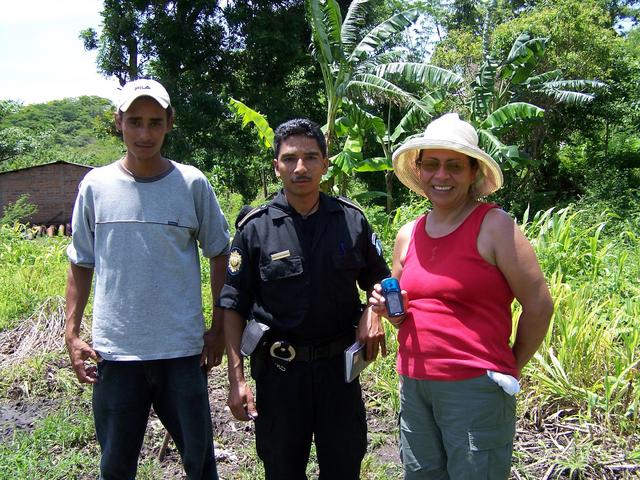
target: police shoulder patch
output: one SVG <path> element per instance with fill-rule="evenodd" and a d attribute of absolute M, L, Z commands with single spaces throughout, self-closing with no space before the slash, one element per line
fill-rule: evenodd
<path fill-rule="evenodd" d="M 231 250 L 229 257 L 227 271 L 232 275 L 237 274 L 240 270 L 242 266 L 243 259 L 242 252 L 239 248 L 235 247 Z"/>
<path fill-rule="evenodd" d="M 382 244 L 380 240 L 377 236 L 376 233 L 372 233 L 371 240 L 372 245 L 375 247 L 376 251 L 379 256 L 383 256 L 383 249 Z"/>

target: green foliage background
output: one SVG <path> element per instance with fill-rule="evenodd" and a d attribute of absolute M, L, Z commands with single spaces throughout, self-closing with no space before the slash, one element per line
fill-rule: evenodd
<path fill-rule="evenodd" d="M 595 79 L 608 85 L 590 104 L 568 107 L 538 96 L 527 99 L 546 109 L 544 119 L 519 125 L 504 136 L 532 157 L 526 168 L 505 170 L 506 187 L 493 197 L 518 219 L 537 252 L 556 305 L 551 328 L 536 358 L 526 368 L 519 409 L 522 418 L 544 417 L 565 418 L 585 428 L 576 428 L 572 452 L 563 452 L 561 458 L 532 460 L 555 462 L 557 475 L 573 478 L 604 478 L 613 453 L 600 445 L 615 445 L 625 452 L 627 465 L 640 463 L 640 369 L 640 289 L 637 282 L 640 275 L 640 30 L 637 25 L 638 2 L 627 0 L 565 0 L 437 1 L 359 0 L 370 7 L 358 28 L 360 34 L 397 12 L 416 6 L 425 14 L 412 32 L 392 36 L 382 56 L 431 64 L 454 71 L 465 83 L 447 93 L 431 114 L 435 116 L 456 108 L 463 112 L 483 58 L 482 26 L 490 10 L 493 16 L 487 44 L 493 58 L 504 59 L 520 33 L 550 38 L 540 72 L 560 68 L 565 78 Z M 252 2 L 105 0 L 101 32 L 90 26 L 80 34 L 86 48 L 98 50 L 98 68 L 123 82 L 140 75 L 157 78 L 168 87 L 177 111 L 176 127 L 165 143 L 165 155 L 200 167 L 208 176 L 231 225 L 243 203 L 259 203 L 278 187 L 271 169 L 271 156 L 226 108 L 232 97 L 266 116 L 272 128 L 286 119 L 304 115 L 324 124 L 329 102 L 313 51 L 303 0 L 257 0 Z M 91 425 L 88 389 L 80 392 L 61 352 L 35 353 L 23 365 L 0 372 L 0 399 L 46 397 L 60 402 L 49 417 L 38 423 L 32 436 L 18 434 L 0 445 L 0 478 L 83 478 L 96 470 L 97 452 Z M 79 97 L 26 106 L 10 100 L 0 100 L 0 172 L 58 160 L 102 166 L 123 155 L 122 143 L 113 130 L 113 104 L 98 97 Z M 65 249 L 69 239 L 28 239 L 29 228 L 12 222 L 0 228 L 0 334 L 12 332 L 26 321 L 46 299 L 63 295 L 67 264 Z M 348 195 L 363 199 L 367 216 L 381 238 L 389 261 L 398 227 L 427 210 L 429 204 L 380 171 L 352 171 Z M 399 407 L 397 381 L 392 354 L 366 371 L 363 378 L 369 408 L 392 416 Z M 403 106 L 371 94 L 353 98 L 360 108 L 383 119 L 389 132 L 407 112 Z M 363 158 L 384 158 L 383 141 L 365 128 L 357 142 Z M 399 84 L 418 98 L 433 91 L 425 84 L 414 85 L 405 78 Z M 140 478 L 157 478 L 159 466 L 152 458 L 140 467 Z M 518 455 L 514 466 L 520 478 L 537 478 Z M 390 478 L 366 459 L 364 470 L 367 478 Z M 388 190 L 392 185 L 396 209 L 371 193 Z M 260 475 L 255 463 L 237 478 Z M 208 263 L 202 262 L 202 284 L 207 291 Z M 335 1 L 343 16 L 353 1 Z M 386 326 L 391 352 L 396 348 L 394 332 Z M 592 436 L 591 425 L 603 426 L 604 434 Z M 205 311 L 211 313 L 211 300 L 205 295 Z M 353 138 L 340 137 L 338 148 Z"/>
<path fill-rule="evenodd" d="M 394 13 L 415 7 L 423 13 L 413 30 L 393 36 L 377 53 L 387 60 L 426 62 L 451 70 L 465 78 L 465 88 L 449 91 L 432 116 L 457 108 L 465 116 L 466 96 L 482 61 L 482 26 L 488 11 L 492 11 L 489 45 L 493 58 L 504 59 L 514 40 L 522 32 L 549 39 L 546 55 L 536 71 L 561 69 L 565 78 L 596 79 L 608 85 L 590 105 L 563 106 L 542 98 L 529 98 L 547 110 L 542 123 L 526 123 L 505 133 L 504 140 L 517 144 L 532 157 L 527 169 L 506 172 L 506 186 L 495 199 L 520 216 L 529 205 L 535 211 L 568 204 L 583 199 L 604 204 L 620 214 L 638 204 L 640 153 L 640 35 L 634 24 L 638 2 L 592 0 L 526 1 L 522 0 L 437 2 L 432 0 L 410 1 L 376 0 L 356 2 L 336 1 L 344 19 L 352 3 L 363 3 L 366 13 L 358 25 L 357 38 Z M 88 49 L 98 49 L 98 69 L 123 81 L 139 76 L 159 78 L 170 90 L 177 113 L 176 127 L 167 140 L 165 152 L 171 158 L 195 165 L 209 173 L 216 189 L 239 193 L 248 204 L 274 180 L 270 155 L 226 108 L 232 97 L 265 115 L 272 127 L 287 119 L 304 115 L 324 124 L 329 105 L 319 65 L 316 60 L 303 0 L 236 2 L 163 2 L 105 0 L 102 26 L 87 26 L 80 39 Z M 58 160 L 97 165 L 108 163 L 122 155 L 122 146 L 114 132 L 112 118 L 113 106 L 105 99 L 86 97 L 59 100 L 39 105 L 21 105 L 10 100 L 0 101 L 0 171 Z M 355 97 L 359 107 L 395 125 L 407 108 L 368 93 Z M 393 176 L 379 172 L 352 172 L 371 191 L 392 191 L 397 205 L 411 198 Z M 361 158 L 384 158 L 383 145 L 371 131 L 362 131 Z M 430 87 L 403 82 L 398 83 L 417 98 L 430 91 Z M 384 196 L 367 202 L 385 206 Z M 352 138 L 339 138 L 337 149 Z"/>
<path fill-rule="evenodd" d="M 640 255 L 637 246 L 640 235 L 640 212 L 624 219 L 593 204 L 589 207 L 544 211 L 519 219 L 522 227 L 535 249 L 550 287 L 556 305 L 551 327 L 539 352 L 523 372 L 523 391 L 519 396 L 519 418 L 562 416 L 563 420 L 577 425 L 575 449 L 582 460 L 573 466 L 585 478 L 603 478 L 615 452 L 598 446 L 605 442 L 625 451 L 625 463 L 633 465 L 640 461 L 640 387 L 637 382 L 640 359 L 640 331 L 636 323 L 640 315 Z M 83 478 L 96 470 L 97 449 L 90 418 L 90 389 L 79 390 L 70 368 L 63 359 L 66 354 L 61 350 L 56 352 L 35 351 L 20 365 L 0 371 L 0 401 L 8 401 L 20 392 L 21 398 L 46 398 L 57 405 L 44 420 L 38 421 L 33 436 L 20 433 L 0 445 L 0 478 Z M 29 240 L 25 238 L 25 227 L 0 226 L 0 336 L 22 326 L 46 299 L 63 294 L 67 261 L 65 251 L 68 239 L 52 238 Z M 397 348 L 394 328 L 386 324 L 387 340 L 391 355 L 375 362 L 362 376 L 368 411 L 391 415 L 398 411 L 399 402 L 394 355 Z M 367 207 L 367 215 L 383 241 L 385 254 L 389 259 L 395 235 L 399 227 L 425 210 L 426 200 L 418 200 L 397 210 L 391 217 L 379 206 Z M 368 455 L 363 468 L 363 479 L 397 479 L 400 473 L 389 474 Z M 236 194 L 221 200 L 226 217 L 233 221 L 242 197 Z M 149 457 L 141 466 L 140 478 L 161 478 L 159 464 Z M 517 455 L 513 466 L 522 478 L 535 478 L 530 465 Z M 238 465 L 238 479 L 258 475 L 259 467 L 254 457 L 249 467 Z M 202 262 L 202 286 L 208 292 L 209 274 L 207 262 Z M 558 462 L 563 465 L 572 460 L 570 456 L 563 455 L 557 460 L 536 458 L 531 462 Z M 580 434 L 591 430 L 589 425 L 598 425 L 605 433 Z M 207 316 L 211 309 L 210 299 L 205 293 Z M 514 318 L 518 317 L 519 305 L 514 303 Z M 377 432 L 371 442 L 383 441 Z M 86 312 L 90 324 L 91 307 Z"/>
<path fill-rule="evenodd" d="M 22 142 L 24 145 L 14 150 L 16 154 L 0 163 L 0 171 L 5 171 L 62 160 L 87 165 L 104 165 L 120 157 L 123 152 L 122 142 L 114 135 L 112 123 L 113 106 L 109 100 L 98 97 L 86 96 L 24 106 L 10 101 L 0 102 L 0 155 L 2 151 L 2 137 L 8 132 L 15 136 L 14 143 Z"/>

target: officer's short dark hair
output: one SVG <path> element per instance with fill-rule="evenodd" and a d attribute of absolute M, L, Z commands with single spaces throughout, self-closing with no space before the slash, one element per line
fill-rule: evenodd
<path fill-rule="evenodd" d="M 308 119 L 302 118 L 296 118 L 283 123 L 275 129 L 274 147 L 275 153 L 275 158 L 278 158 L 281 145 L 283 141 L 292 136 L 300 135 L 309 137 L 316 140 L 323 156 L 323 157 L 327 157 L 327 149 L 325 137 L 318 124 Z"/>

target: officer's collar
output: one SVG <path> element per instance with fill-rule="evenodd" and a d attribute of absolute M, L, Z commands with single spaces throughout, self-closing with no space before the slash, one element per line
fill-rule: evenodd
<path fill-rule="evenodd" d="M 288 203 L 283 189 L 281 189 L 270 204 L 278 209 L 271 217 L 276 218 L 287 216 L 290 216 L 296 212 Z M 323 209 L 328 212 L 333 212 L 340 211 L 340 208 L 337 202 L 331 197 L 321 192 L 320 193 L 320 202 Z"/>

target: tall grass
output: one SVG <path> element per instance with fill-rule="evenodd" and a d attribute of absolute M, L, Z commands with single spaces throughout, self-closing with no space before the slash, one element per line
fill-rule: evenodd
<path fill-rule="evenodd" d="M 535 411 L 548 415 L 572 415 L 580 421 L 603 424 L 622 439 L 640 436 L 640 287 L 639 214 L 623 219 L 604 212 L 596 213 L 571 207 L 564 209 L 539 212 L 530 218 L 528 211 L 520 224 L 535 249 L 555 302 L 555 310 L 549 331 L 539 351 L 523 372 L 523 391 L 519 396 L 520 411 Z M 0 227 L 0 331 L 13 327 L 32 314 L 47 297 L 63 294 L 68 262 L 64 251 L 69 239 L 49 239 L 25 240 L 22 228 Z M 96 447 L 91 435 L 90 417 L 86 411 L 68 430 L 61 427 L 67 416 L 74 417 L 77 413 L 64 406 L 37 427 L 32 439 L 20 434 L 0 450 L 0 479 L 3 471 L 30 472 L 35 479 L 51 472 L 60 472 L 60 479 L 69 471 L 69 478 L 80 478 L 80 472 L 94 471 Z M 34 357 L 10 372 L 5 371 L 0 382 L 0 396 L 5 398 L 18 385 L 24 396 L 66 398 L 77 396 L 77 385 L 69 368 L 57 371 L 55 358 L 34 352 Z M 395 369 L 396 329 L 385 323 L 390 356 L 377 361 L 364 372 L 362 377 L 368 409 L 392 415 L 399 409 L 398 381 Z M 366 208 L 366 214 L 383 242 L 386 259 L 390 261 L 394 239 L 399 227 L 426 211 L 427 201 L 419 200 L 389 215 L 379 208 Z M 400 474 L 379 471 L 374 461 L 364 467 L 369 478 L 395 478 Z M 206 312 L 212 311 L 208 294 L 208 263 L 202 262 L 202 278 Z M 47 448 L 58 448 L 65 446 L 56 464 L 38 459 L 47 455 Z M 241 466 L 238 478 L 251 478 L 260 466 Z M 631 445 L 628 461 L 640 461 L 640 447 Z M 237 209 L 238 199 L 228 199 L 228 206 Z M 513 307 L 514 319 L 518 317 L 520 306 L 515 302 Z M 154 478 L 151 463 L 146 478 Z M 92 460 L 85 459 L 88 447 Z"/>
<path fill-rule="evenodd" d="M 38 238 L 34 240 L 26 240 L 27 228 L 21 225 L 13 227 L 6 225 L 0 225 L 0 331 L 17 326 L 21 320 L 30 315 L 47 297 L 64 294 L 64 288 L 68 263 L 65 250 L 69 240 L 63 237 L 45 238 Z"/>
<path fill-rule="evenodd" d="M 391 265 L 392 254 L 395 238 L 398 231 L 403 225 L 423 214 L 427 211 L 429 204 L 428 200 L 414 195 L 415 199 L 411 204 L 401 206 L 390 214 L 382 207 L 378 206 L 365 207 L 365 213 L 367 218 L 383 245 L 383 251 L 388 264 Z"/>
<path fill-rule="evenodd" d="M 620 433 L 632 431 L 639 433 L 640 387 L 638 383 L 640 368 L 640 292 L 638 280 L 640 273 L 640 253 L 637 248 L 640 231 L 637 215 L 625 220 L 605 212 L 596 213 L 570 208 L 538 212 L 531 220 L 527 211 L 520 226 L 535 248 L 556 306 L 549 331 L 539 351 L 523 372 L 524 392 L 520 397 L 522 410 L 543 407 L 549 413 L 562 409 L 578 413 L 584 421 L 605 422 Z M 386 324 L 388 345 L 392 354 L 387 358 L 377 362 L 363 374 L 370 406 L 397 411 L 399 400 L 394 354 L 397 350 L 396 331 Z M 405 223 L 423 213 L 428 205 L 424 200 L 399 209 L 391 216 L 375 211 L 367 212 L 373 220 L 389 257 L 396 232 Z M 513 302 L 514 326 L 520 312 L 519 303 Z"/>
<path fill-rule="evenodd" d="M 574 408 L 588 421 L 603 422 L 620 432 L 637 431 L 640 405 L 640 386 L 638 382 L 640 367 L 640 290 L 637 282 L 640 265 L 640 254 L 637 248 L 637 240 L 640 229 L 635 217 L 623 221 L 604 212 L 595 216 L 585 211 L 566 208 L 556 212 L 552 209 L 535 215 L 529 223 L 525 214 L 523 228 L 537 251 L 541 265 L 549 280 L 551 292 L 555 302 L 555 311 L 549 332 L 541 348 L 524 372 L 531 394 L 525 398 L 532 404 L 545 405 L 547 409 Z"/>

